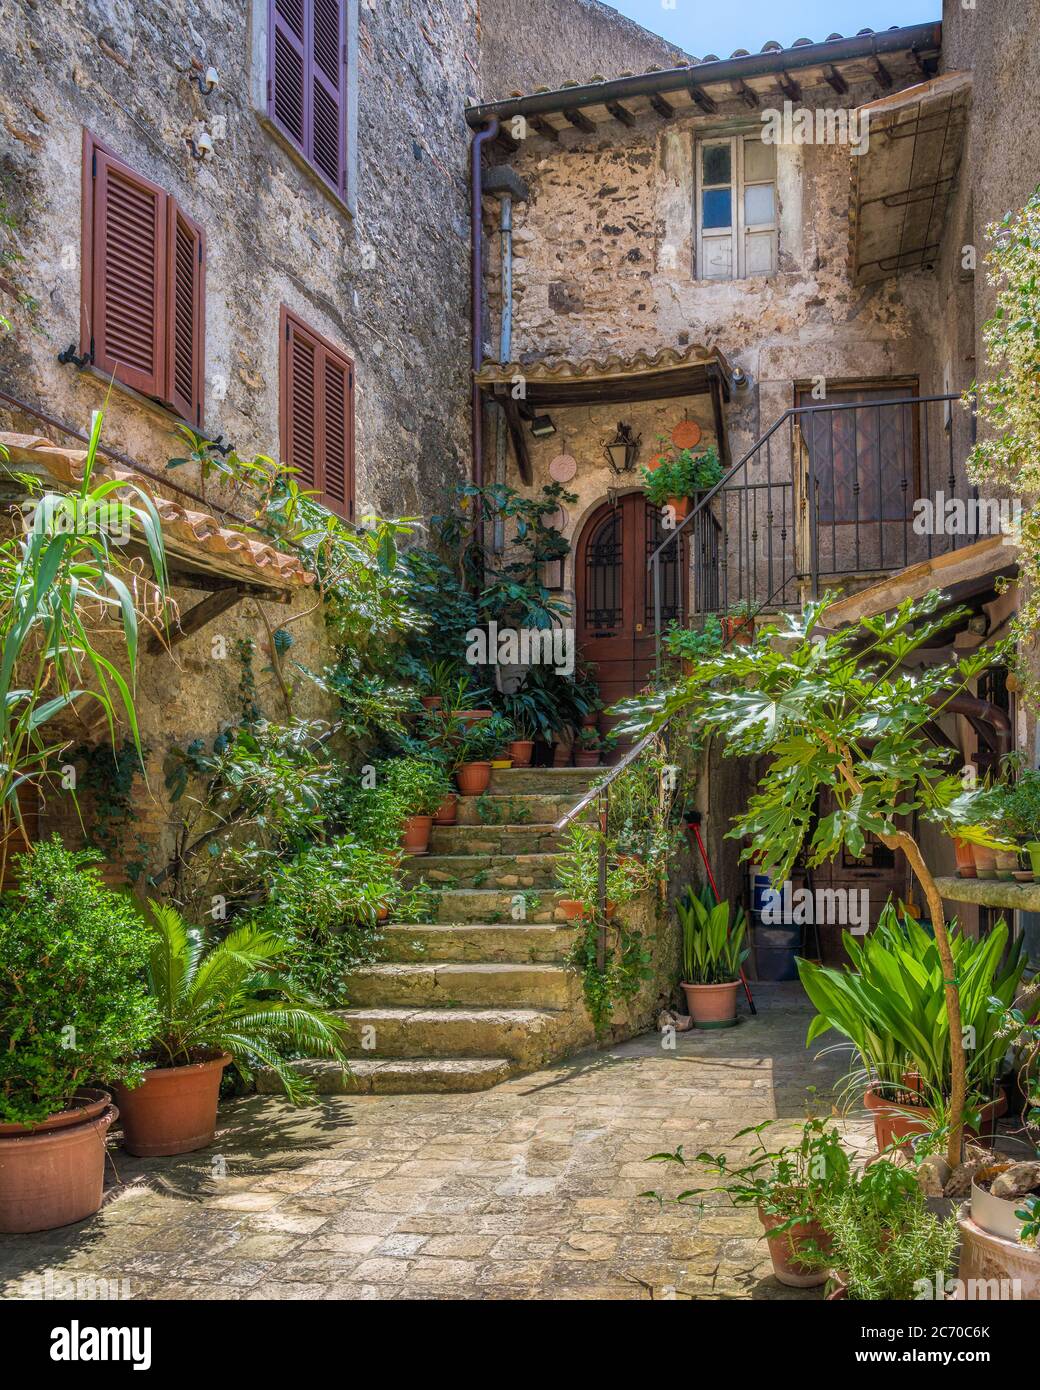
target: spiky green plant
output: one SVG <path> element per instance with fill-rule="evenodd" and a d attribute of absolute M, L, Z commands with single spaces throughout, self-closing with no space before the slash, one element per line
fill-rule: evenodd
<path fill-rule="evenodd" d="M 705 889 L 699 897 L 688 886 L 676 904 L 683 940 L 683 981 L 688 984 L 711 984 L 732 982 L 738 978 L 741 966 L 749 953 L 743 946 L 746 924 L 744 910 L 738 907 L 732 926 L 730 922 L 731 910 L 729 901 L 714 903 Z"/>
<path fill-rule="evenodd" d="M 201 932 L 189 926 L 174 907 L 153 901 L 149 906 L 153 935 L 147 965 L 148 986 L 160 1019 L 149 1053 L 158 1066 L 187 1065 L 202 1056 L 225 1051 L 233 1057 L 235 1066 L 248 1082 L 253 1062 L 269 1067 L 277 1074 L 288 1098 L 297 1105 L 311 1098 L 312 1086 L 291 1069 L 286 1052 L 331 1057 L 346 1065 L 339 1019 L 289 982 L 283 968 L 291 945 L 275 933 L 250 926 L 238 928 L 208 950 Z"/>

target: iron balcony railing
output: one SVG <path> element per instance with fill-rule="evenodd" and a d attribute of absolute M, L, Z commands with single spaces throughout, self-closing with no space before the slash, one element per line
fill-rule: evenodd
<path fill-rule="evenodd" d="M 736 607 L 748 612 L 795 607 L 833 583 L 880 575 L 928 559 L 976 539 L 947 524 L 948 501 L 977 499 L 977 490 L 968 484 L 963 463 L 974 439 L 974 416 L 956 395 L 904 396 L 790 407 L 713 488 L 698 498 L 686 519 L 673 528 L 650 556 L 658 674 L 661 662 L 663 565 L 675 559 L 671 549 L 685 535 L 690 545 L 689 611 L 679 614 L 680 626 L 707 614 L 723 614 Z M 915 504 L 928 501 L 928 511 Z"/>

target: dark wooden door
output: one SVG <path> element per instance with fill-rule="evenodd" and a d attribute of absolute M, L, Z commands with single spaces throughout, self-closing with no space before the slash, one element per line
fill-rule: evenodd
<path fill-rule="evenodd" d="M 580 535 L 576 552 L 576 642 L 585 660 L 594 664 L 601 697 L 606 705 L 641 691 L 651 676 L 654 663 L 654 596 L 648 564 L 649 557 L 667 534 L 662 525 L 660 508 L 649 505 L 641 492 L 620 497 L 615 506 L 607 502 L 590 517 Z M 684 608 L 688 578 L 676 543 L 663 554 L 661 568 L 661 628 L 680 614 L 680 573 L 683 579 Z"/>

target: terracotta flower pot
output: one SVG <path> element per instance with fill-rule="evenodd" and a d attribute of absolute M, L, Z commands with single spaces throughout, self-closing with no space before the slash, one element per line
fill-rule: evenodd
<path fill-rule="evenodd" d="M 508 751 L 514 766 L 519 768 L 530 766 L 533 756 L 534 744 L 533 740 L 514 740 L 508 744 Z"/>
<path fill-rule="evenodd" d="M 1007 881 L 1013 881 L 1015 872 L 1018 868 L 1019 855 L 1017 850 L 997 850 L 995 856 L 995 863 L 997 878 Z"/>
<path fill-rule="evenodd" d="M 220 1082 L 223 1070 L 233 1059 L 226 1053 L 216 1057 L 178 1067 L 153 1069 L 146 1072 L 142 1084 L 132 1089 L 120 1086 L 114 1088 L 123 1122 L 123 1145 L 132 1154 L 145 1157 L 171 1155 L 194 1151 L 212 1142 L 215 1132 Z"/>
<path fill-rule="evenodd" d="M 557 903 L 558 909 L 567 920 L 576 920 L 584 917 L 584 903 L 580 900 L 575 900 L 564 898 L 558 898 Z"/>
<path fill-rule="evenodd" d="M 724 617 L 720 620 L 724 642 L 735 642 L 742 645 L 751 645 L 753 641 L 753 620 L 747 616 L 737 616 L 733 617 Z"/>
<path fill-rule="evenodd" d="M 407 819 L 402 834 L 401 846 L 406 854 L 419 855 L 427 853 L 433 819 L 432 815 L 415 815 Z"/>
<path fill-rule="evenodd" d="M 972 843 L 972 852 L 976 870 L 976 878 L 994 878 L 996 873 L 996 854 L 994 850 Z"/>
<path fill-rule="evenodd" d="M 592 711 L 582 717 L 582 727 L 587 728 L 594 728 L 598 727 L 599 719 L 599 711 Z"/>
<path fill-rule="evenodd" d="M 680 521 L 685 520 L 689 512 L 691 503 L 689 498 L 677 498 L 673 497 L 667 499 L 667 505 L 672 508 L 676 521 Z"/>
<path fill-rule="evenodd" d="M 928 1132 L 931 1113 L 926 1105 L 909 1105 L 890 1100 L 880 1094 L 874 1085 L 865 1092 L 864 1105 L 873 1114 L 876 1144 L 880 1153 L 894 1143 L 905 1149 L 913 1136 Z M 980 1110 L 981 1135 L 976 1135 L 972 1127 L 966 1125 L 965 1134 L 983 1143 L 992 1138 L 996 1121 L 1008 1111 L 1007 1093 L 1002 1090 L 997 1099 Z"/>
<path fill-rule="evenodd" d="M 448 793 L 433 817 L 433 825 L 449 826 L 455 824 L 457 819 L 457 797 L 455 793 Z"/>
<path fill-rule="evenodd" d="M 600 759 L 601 755 L 599 749 L 592 749 L 580 748 L 576 751 L 575 758 L 575 766 L 580 767 L 595 767 L 600 765 Z"/>
<path fill-rule="evenodd" d="M 442 697 L 438 696 L 427 695 L 421 697 L 421 703 L 426 710 L 437 710 L 441 708 L 442 702 Z"/>
<path fill-rule="evenodd" d="M 479 761 L 470 763 L 463 763 L 456 770 L 456 780 L 459 792 L 462 796 L 479 796 L 485 792 L 490 782 L 491 772 L 491 761 Z"/>
<path fill-rule="evenodd" d="M 775 1275 L 779 1282 L 790 1287 L 803 1288 L 816 1287 L 825 1283 L 830 1276 L 827 1270 L 816 1269 L 798 1258 L 799 1248 L 806 1242 L 813 1241 L 823 1252 L 829 1252 L 831 1241 L 818 1222 L 799 1223 L 776 1235 L 769 1234 L 777 1226 L 784 1223 L 780 1215 L 768 1214 L 759 1206 L 758 1214 L 764 1228 Z"/>
<path fill-rule="evenodd" d="M 689 1012 L 696 1028 L 719 1028 L 733 1026 L 736 1022 L 736 1000 L 740 979 L 717 984 L 682 984 Z"/>
<path fill-rule="evenodd" d="M 6 1124 L 0 1139 L 0 1233 L 25 1233 L 52 1229 L 84 1220 L 99 1210 L 102 1201 L 106 1140 L 109 1128 L 119 1114 L 106 1095 L 99 1103 L 94 1101 L 50 1117 L 32 1131 Z"/>
<path fill-rule="evenodd" d="M 465 725 L 471 725 L 490 718 L 494 712 L 491 708 L 482 708 L 478 709 L 445 711 L 447 715 Z"/>
<path fill-rule="evenodd" d="M 573 744 L 560 742 L 559 741 L 553 744 L 553 766 L 557 767 L 564 766 L 570 766 L 572 762 L 573 748 Z"/>
<path fill-rule="evenodd" d="M 955 853 L 957 872 L 961 878 L 976 878 L 976 871 L 974 857 L 971 843 L 955 836 L 953 841 Z"/>

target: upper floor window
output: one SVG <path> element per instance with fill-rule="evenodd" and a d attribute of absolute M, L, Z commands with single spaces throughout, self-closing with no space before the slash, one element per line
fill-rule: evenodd
<path fill-rule="evenodd" d="M 275 125 L 339 197 L 346 196 L 346 136 L 347 42 L 344 0 L 270 0 L 267 96 L 268 115 Z"/>
<path fill-rule="evenodd" d="M 280 416 L 282 462 L 294 470 L 300 487 L 316 493 L 319 501 L 346 520 L 354 516 L 354 373 L 352 360 L 283 305 L 281 315 Z"/>
<path fill-rule="evenodd" d="M 203 393 L 205 237 L 202 229 L 168 193 L 126 165 L 94 136 L 84 135 L 84 185 L 81 348 L 101 372 L 173 409 L 196 430 L 201 429 Z"/>
<path fill-rule="evenodd" d="M 761 130 L 737 135 L 701 138 L 697 144 L 697 277 L 703 279 L 733 279 L 773 273 L 776 269 L 777 244 L 776 198 L 776 145 L 763 142 Z"/>

